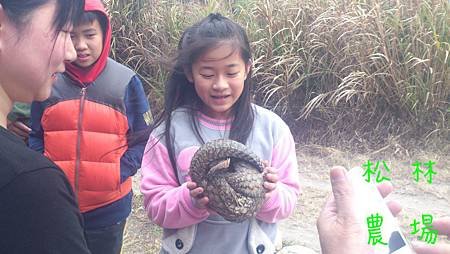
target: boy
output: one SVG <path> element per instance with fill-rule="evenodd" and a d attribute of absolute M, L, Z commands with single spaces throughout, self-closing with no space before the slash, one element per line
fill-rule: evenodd
<path fill-rule="evenodd" d="M 66 73 L 59 76 L 50 98 L 43 102 L 33 102 L 31 112 L 32 131 L 30 135 L 30 147 L 43 153 L 62 168 L 75 191 L 85 223 L 85 234 L 89 249 L 94 254 L 109 254 L 120 253 L 125 222 L 131 211 L 131 176 L 135 174 L 140 165 L 145 144 L 131 144 L 127 142 L 127 137 L 146 128 L 150 121 L 149 106 L 141 82 L 133 71 L 109 58 L 111 31 L 109 19 L 100 0 L 85 0 L 84 16 L 75 24 L 71 35 L 77 54 L 77 59 L 72 63 L 66 63 Z"/>

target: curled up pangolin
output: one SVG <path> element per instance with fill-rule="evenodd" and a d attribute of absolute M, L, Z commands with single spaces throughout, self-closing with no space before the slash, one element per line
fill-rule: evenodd
<path fill-rule="evenodd" d="M 263 165 L 259 157 L 242 144 L 232 140 L 220 139 L 208 142 L 199 148 L 192 159 L 190 166 L 190 173 L 191 179 L 204 189 L 204 193 L 209 199 L 208 206 L 228 221 L 239 222 L 254 216 L 261 206 L 264 200 L 265 191 L 263 187 L 264 178 L 263 175 Z"/>

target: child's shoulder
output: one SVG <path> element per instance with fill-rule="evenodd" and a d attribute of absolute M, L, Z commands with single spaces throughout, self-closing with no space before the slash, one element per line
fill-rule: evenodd
<path fill-rule="evenodd" d="M 171 129 L 189 129 L 191 119 L 189 115 L 188 109 L 183 107 L 182 107 L 175 109 L 171 114 Z M 165 127 L 166 121 L 163 121 L 152 131 L 152 135 L 156 135 L 154 136 L 160 135 L 165 132 Z"/>
<path fill-rule="evenodd" d="M 260 121 L 265 121 L 269 122 L 274 123 L 285 125 L 285 123 L 281 118 L 281 117 L 272 111 L 263 107 L 259 106 L 255 104 L 252 104 L 255 114 L 255 120 Z"/>
<path fill-rule="evenodd" d="M 182 107 L 178 107 L 180 108 L 177 108 L 173 111 L 171 117 L 172 115 L 172 120 L 178 120 L 176 121 L 186 120 L 190 120 L 190 113 L 188 108 Z"/>
<path fill-rule="evenodd" d="M 121 64 L 110 58 L 109 57 L 106 66 L 100 75 L 96 78 L 96 82 L 108 84 L 109 87 L 116 87 L 120 89 L 117 91 L 122 91 L 123 87 L 129 84 L 133 77 L 137 77 L 135 72 L 129 68 Z"/>
<path fill-rule="evenodd" d="M 280 140 L 284 140 L 284 137 L 292 136 L 290 129 L 286 123 L 277 114 L 270 110 L 254 104 L 252 105 L 255 117 L 251 135 L 252 137 L 251 141 L 250 141 L 253 145 L 263 143 L 270 147 L 274 147 Z"/>
<path fill-rule="evenodd" d="M 120 63 L 119 63 L 113 59 L 112 58 L 108 58 L 107 63 L 107 67 L 111 69 L 113 71 L 118 71 L 122 73 L 125 73 L 134 75 L 136 74 L 133 70 L 126 66 Z"/>

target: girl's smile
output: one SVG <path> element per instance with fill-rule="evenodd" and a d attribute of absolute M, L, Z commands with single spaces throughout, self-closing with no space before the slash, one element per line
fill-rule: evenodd
<path fill-rule="evenodd" d="M 230 98 L 230 95 L 226 95 L 216 96 L 213 95 L 211 96 L 214 101 L 216 101 L 217 104 L 224 104 L 226 103 L 228 98 Z"/>

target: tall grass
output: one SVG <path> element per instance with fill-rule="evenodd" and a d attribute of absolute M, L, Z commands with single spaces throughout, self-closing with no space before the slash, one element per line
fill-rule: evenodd
<path fill-rule="evenodd" d="M 108 4 L 113 19 L 113 57 L 136 70 L 145 82 L 153 106 L 158 111 L 160 107 L 167 70 L 163 60 L 170 60 L 183 28 L 212 12 L 220 12 L 246 27 L 254 53 L 255 101 L 277 112 L 290 124 L 298 140 L 328 144 L 347 140 L 349 144 L 369 143 L 372 148 L 384 146 L 391 138 L 414 138 L 424 143 L 436 139 L 449 143 L 450 139 L 450 55 L 450 3 L 445 0 L 288 0 L 186 1 L 110 0 Z"/>

